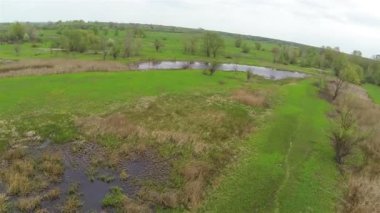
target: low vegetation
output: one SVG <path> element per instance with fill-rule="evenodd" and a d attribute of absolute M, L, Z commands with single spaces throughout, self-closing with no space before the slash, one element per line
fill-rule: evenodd
<path fill-rule="evenodd" d="M 0 212 L 76 212 L 87 211 L 84 184 L 98 184 L 101 197 L 95 211 L 138 212 L 172 211 L 185 212 L 378 212 L 379 191 L 380 127 L 378 123 L 380 107 L 372 102 L 379 103 L 380 66 L 378 61 L 362 58 L 359 50 L 350 55 L 340 52 L 338 48 L 323 47 L 317 48 L 262 38 L 216 32 L 159 26 L 74 21 L 43 24 L 0 24 Z M 281 69 L 318 74 L 318 79 L 311 75 L 311 79 L 271 81 L 254 76 L 252 72 L 218 72 L 220 63 L 235 63 L 265 66 Z M 210 65 L 208 70 L 196 70 L 133 72 L 115 72 L 131 70 L 136 62 L 163 60 L 205 61 Z M 76 175 L 66 178 L 70 172 Z"/>
<path fill-rule="evenodd" d="M 378 202 L 379 196 L 378 192 L 379 188 L 379 183 L 380 178 L 378 174 L 379 168 L 376 162 L 378 161 L 380 151 L 379 140 L 380 129 L 378 123 L 378 119 L 380 116 L 380 108 L 370 100 L 363 88 L 351 84 L 346 86 L 342 93 L 341 97 L 337 99 L 334 103 L 337 112 L 335 116 L 337 120 L 335 123 L 338 127 L 332 130 L 332 141 L 335 146 L 337 161 L 344 175 L 348 177 L 347 191 L 342 204 L 344 212 L 374 212 L 379 211 Z"/>
<path fill-rule="evenodd" d="M 325 115 L 329 109 L 328 104 L 318 98 L 317 89 L 307 82 L 281 86 L 281 100 L 264 126 L 259 129 L 258 134 L 254 134 L 245 145 L 246 152 L 239 163 L 227 170 L 224 176 L 214 184 L 203 210 L 207 212 L 248 212 L 252 211 L 263 212 L 303 212 L 307 211 L 324 212 L 334 212 L 338 201 L 341 196 L 339 185 L 341 178 L 335 167 L 334 152 L 326 133 L 330 126 L 328 120 Z"/>

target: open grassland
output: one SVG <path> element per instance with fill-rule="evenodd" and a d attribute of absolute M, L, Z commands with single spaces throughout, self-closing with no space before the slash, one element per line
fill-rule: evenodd
<path fill-rule="evenodd" d="M 62 75 L 48 75 L 41 77 L 32 76 L 28 77 L 4 78 L 0 79 L 0 97 L 1 101 L 0 110 L 1 117 L 16 116 L 23 114 L 48 113 L 90 113 L 101 112 L 107 109 L 123 104 L 132 99 L 144 96 L 155 96 L 168 93 L 180 94 L 183 93 L 223 93 L 231 89 L 239 87 L 245 80 L 245 73 L 220 72 L 216 75 L 212 77 L 203 75 L 200 71 L 152 71 L 150 72 L 103 73 L 82 73 Z"/>
<path fill-rule="evenodd" d="M 210 197 L 206 203 L 205 210 L 215 212 L 334 212 L 340 193 L 338 187 L 339 176 L 333 158 L 334 154 L 325 130 L 329 128 L 329 123 L 325 115 L 329 107 L 326 102 L 318 99 L 316 89 L 306 81 L 301 83 L 281 87 L 283 92 L 280 104 L 274 109 L 272 117 L 265 126 L 246 143 L 247 152 L 243 161 L 229 171 L 222 180 L 220 185 L 212 192 Z"/>
<path fill-rule="evenodd" d="M 253 79 L 247 83 L 244 73 L 219 72 L 213 76 L 204 75 L 201 71 L 152 71 L 146 72 L 103 73 L 83 73 L 26 77 L 1 78 L 1 121 L 0 125 L 2 133 L 0 144 L 5 153 L 2 158 L 6 164 L 1 166 L 0 178 L 5 187 L 4 201 L 11 210 L 31 211 L 50 207 L 42 194 L 51 192 L 47 189 L 57 189 L 51 193 L 61 210 L 74 211 L 86 206 L 88 193 L 79 187 L 78 192 L 72 193 L 68 187 L 71 180 L 66 178 L 66 172 L 72 172 L 69 162 L 75 162 L 88 181 L 95 182 L 132 184 L 140 190 L 131 193 L 127 188 L 111 191 L 104 201 L 98 200 L 99 206 L 102 201 L 104 206 L 118 209 L 133 208 L 146 208 L 145 204 L 151 203 L 157 207 L 183 209 L 197 209 L 204 198 L 204 190 L 211 180 L 219 176 L 221 169 L 239 155 L 241 143 L 250 134 L 259 123 L 261 114 L 271 105 L 271 98 L 274 94 L 268 87 L 277 84 L 265 80 Z M 56 144 L 51 148 L 38 148 L 50 141 Z M 128 165 L 139 162 L 137 169 Z M 111 194 L 123 191 L 122 197 Z M 112 173 L 104 172 L 106 168 L 111 168 Z M 86 185 L 86 180 L 80 179 L 82 185 Z M 132 196 L 133 201 L 127 196 Z"/>
<path fill-rule="evenodd" d="M 366 89 L 369 96 L 375 103 L 380 104 L 380 87 L 372 84 L 365 84 L 364 87 Z"/>
<path fill-rule="evenodd" d="M 339 177 L 333 161 L 333 154 L 325 132 L 329 126 L 325 114 L 329 108 L 325 102 L 318 99 L 315 88 L 309 80 L 303 81 L 293 80 L 273 81 L 256 78 L 247 81 L 245 73 L 231 72 L 218 72 L 213 76 L 204 75 L 201 71 L 182 71 L 119 72 L 99 72 L 0 78 L 0 130 L 2 134 L 0 144 L 3 151 L 0 178 L 4 186 L 0 185 L 0 208 L 25 211 L 44 210 L 70 212 L 89 209 L 92 193 L 86 191 L 87 184 L 103 184 L 96 193 L 103 199 L 95 201 L 100 208 L 126 209 L 139 212 L 149 212 L 153 209 L 160 211 L 193 211 L 244 212 L 259 211 L 300 212 L 304 211 L 333 212 L 340 193 L 336 188 Z M 78 187 L 67 178 L 67 172 L 83 176 Z M 72 169 L 70 164 L 75 164 L 78 171 Z M 137 189 L 130 190 L 130 184 Z M 111 187 L 112 183 L 121 187 Z"/>

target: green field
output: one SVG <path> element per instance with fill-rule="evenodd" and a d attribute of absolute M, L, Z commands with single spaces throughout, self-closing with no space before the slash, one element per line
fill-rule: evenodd
<path fill-rule="evenodd" d="M 214 212 L 334 212 L 340 193 L 337 189 L 339 176 L 333 159 L 334 155 L 326 134 L 329 124 L 325 114 L 329 108 L 327 103 L 318 99 L 316 89 L 311 86 L 309 81 L 305 81 L 296 85 L 289 85 L 282 87 L 282 103 L 277 106 L 267 124 L 260 129 L 259 133 L 254 135 L 247 143 L 247 153 L 243 161 L 234 168 L 228 171 L 220 186 L 215 192 L 211 192 L 211 196 L 204 210 Z"/>
<path fill-rule="evenodd" d="M 109 209 L 118 212 L 299 212 L 336 212 L 342 206 L 344 176 L 339 173 L 329 135 L 332 127 L 328 114 L 335 108 L 319 97 L 317 84 L 327 79 L 330 72 L 344 55 L 330 48 L 321 49 L 284 41 L 202 30 L 149 25 L 74 22 L 27 25 L 23 26 L 0 24 L 0 32 L 7 33 L 0 37 L 0 161 L 0 190 L 0 212 L 96 212 Z M 241 72 L 211 72 L 220 62 L 260 66 L 309 73 L 308 79 L 271 80 Z M 146 61 L 166 61 L 210 61 L 210 70 L 167 70 L 131 71 L 129 64 Z M 210 37 L 225 44 L 215 58 L 206 56 L 205 45 Z M 380 87 L 364 84 L 370 96 L 375 102 L 380 103 Z M 184 43 L 196 39 L 196 51 L 192 54 L 184 52 Z M 128 45 L 134 46 L 130 57 L 122 56 Z M 158 52 L 154 47 L 158 40 L 164 44 Z M 239 48 L 236 42 L 240 37 L 243 43 Z M 318 79 L 312 74 L 327 75 Z M 103 60 L 103 53 L 108 54 Z"/>
<path fill-rule="evenodd" d="M 366 89 L 369 96 L 375 103 L 380 104 L 380 87 L 376 85 L 370 84 L 365 84 L 364 87 Z"/>
<path fill-rule="evenodd" d="M 212 94 L 213 93 L 223 93 L 233 88 L 237 88 L 246 76 L 242 73 L 220 72 L 216 75 L 212 77 L 203 75 L 201 71 L 152 71 L 150 72 L 96 73 L 83 73 L 59 75 L 47 75 L 42 77 L 34 76 L 27 77 L 5 78 L 0 78 L 0 115 L 3 117 L 26 115 L 33 113 L 68 113 L 85 114 L 102 112 L 116 106 L 124 104 L 133 99 L 145 96 L 155 96 L 168 93 L 172 94 L 193 93 L 199 92 Z"/>

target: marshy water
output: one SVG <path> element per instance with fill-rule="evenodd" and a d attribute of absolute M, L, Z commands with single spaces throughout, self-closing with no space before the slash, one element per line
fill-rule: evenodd
<path fill-rule="evenodd" d="M 122 189 L 123 193 L 130 198 L 135 198 L 146 181 L 164 185 L 170 175 L 170 166 L 167 162 L 157 158 L 155 153 L 147 151 L 122 161 L 114 167 L 100 166 L 93 167 L 92 163 L 94 159 L 99 159 L 106 160 L 105 156 L 106 154 L 102 147 L 94 143 L 79 143 L 75 142 L 62 145 L 56 145 L 50 140 L 46 140 L 34 148 L 30 146 L 27 150 L 27 154 L 35 157 L 43 155 L 43 153 L 60 153 L 62 156 L 62 162 L 64 166 L 64 172 L 62 178 L 59 182 L 48 186 L 48 189 L 58 188 L 61 193 L 58 199 L 50 200 L 45 200 L 41 201 L 41 207 L 49 212 L 56 212 L 60 210 L 64 203 L 70 195 L 70 189 L 75 185 L 81 204 L 80 212 L 87 212 L 115 212 L 115 209 L 109 208 L 102 207 L 102 201 L 111 188 L 117 187 Z M 7 188 L 0 182 L 0 193 L 5 193 Z M 127 178 L 123 180 L 120 176 L 121 171 L 127 171 Z M 18 197 L 12 196 L 10 201 L 16 201 Z M 79 151 L 74 151 L 73 147 L 79 147 Z M 12 208 L 12 210 L 17 211 L 17 209 Z M 153 209 L 155 207 L 149 206 Z"/>
<path fill-rule="evenodd" d="M 224 63 L 219 65 L 217 69 L 223 71 L 251 72 L 256 75 L 269 79 L 278 80 L 290 78 L 303 78 L 307 77 L 307 74 L 296 72 L 277 70 L 269 68 L 248 65 L 232 64 L 228 64 Z M 209 68 L 209 64 L 205 62 L 200 62 L 178 61 L 161 61 L 159 62 L 145 62 L 134 65 L 131 69 L 142 70 L 161 70 L 166 69 L 164 70 L 171 69 L 173 70 L 178 69 L 205 69 Z"/>

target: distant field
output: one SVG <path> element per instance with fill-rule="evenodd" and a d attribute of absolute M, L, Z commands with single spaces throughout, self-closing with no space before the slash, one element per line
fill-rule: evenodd
<path fill-rule="evenodd" d="M 188 33 L 168 32 L 146 31 L 146 38 L 141 39 L 142 47 L 139 56 L 128 58 L 119 57 L 117 61 L 128 63 L 140 61 L 159 60 L 173 60 L 196 61 L 208 61 L 210 58 L 205 57 L 201 48 L 201 39 L 202 33 Z M 256 50 L 254 44 L 258 41 L 250 40 L 243 40 L 250 48 L 250 53 L 243 53 L 240 48 L 235 48 L 235 38 L 231 36 L 223 36 L 225 43 L 223 54 L 219 54 L 217 61 L 228 63 L 233 63 L 271 67 L 279 69 L 312 73 L 316 71 L 314 69 L 302 67 L 295 65 L 273 64 L 272 48 L 279 45 L 273 43 L 260 41 L 262 50 Z M 91 60 L 102 60 L 102 54 L 84 53 L 71 53 L 51 52 L 50 49 L 51 38 L 57 37 L 54 30 L 42 30 L 43 38 L 42 43 L 36 43 L 36 47 L 33 47 L 31 43 L 25 43 L 21 45 L 21 50 L 19 56 L 15 55 L 14 45 L 6 44 L 0 45 L 0 59 L 34 59 L 62 58 Z M 184 39 L 190 35 L 198 37 L 197 53 L 194 55 L 184 53 Z M 117 37 L 111 31 L 109 37 L 121 42 L 120 45 L 122 45 L 126 35 L 126 31 L 121 31 Z M 163 40 L 164 46 L 161 51 L 156 52 L 154 48 L 154 41 L 157 39 Z M 110 58 L 107 60 L 114 60 Z"/>
<path fill-rule="evenodd" d="M 369 96 L 375 103 L 380 104 L 380 87 L 376 85 L 370 84 L 365 84 L 364 87 L 367 91 Z"/>

